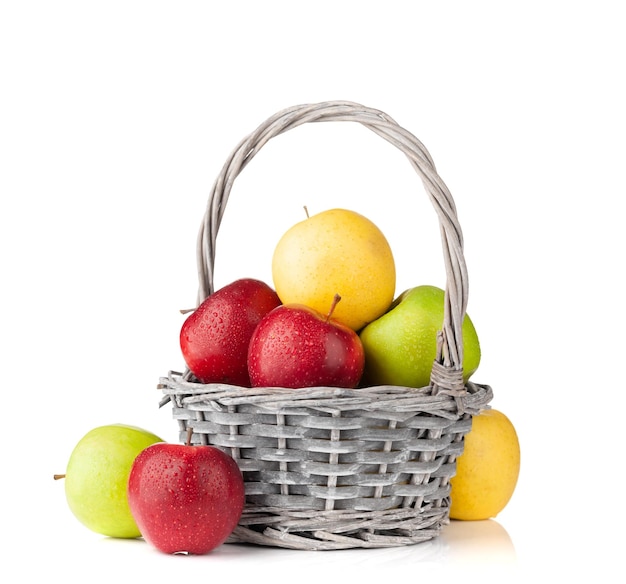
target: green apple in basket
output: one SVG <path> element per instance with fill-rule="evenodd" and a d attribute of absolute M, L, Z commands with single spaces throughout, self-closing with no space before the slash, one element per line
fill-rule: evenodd
<path fill-rule="evenodd" d="M 437 333 L 441 328 L 444 316 L 444 290 L 433 286 L 424 285 L 409 289 L 396 298 L 387 312 L 382 316 L 366 326 L 360 332 L 365 354 L 365 368 L 362 381 L 366 385 L 397 385 L 409 387 L 424 387 L 429 384 L 433 361 L 436 357 Z M 462 327 L 464 351 L 463 363 L 464 379 L 466 382 L 479 366 L 481 355 L 478 335 L 470 318 L 466 313 Z"/>

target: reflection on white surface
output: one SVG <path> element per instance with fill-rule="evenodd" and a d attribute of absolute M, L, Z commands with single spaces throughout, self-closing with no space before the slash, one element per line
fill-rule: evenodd
<path fill-rule="evenodd" d="M 440 537 L 445 548 L 448 560 L 454 562 L 494 562 L 505 563 L 514 562 L 518 559 L 513 541 L 504 527 L 493 519 L 479 521 L 461 521 L 453 520 L 443 529 Z"/>
<path fill-rule="evenodd" d="M 444 527 L 439 536 L 431 540 L 412 545 L 389 548 L 336 550 L 330 551 L 304 551 L 263 547 L 240 544 L 227 544 L 216 550 L 221 557 L 234 559 L 237 563 L 256 562 L 265 560 L 278 561 L 282 566 L 292 563 L 302 568 L 308 565 L 320 566 L 322 564 L 327 568 L 334 566 L 348 566 L 361 569 L 397 566 L 412 566 L 417 569 L 422 569 L 427 566 L 462 566 L 468 564 L 488 564 L 511 565 L 516 563 L 517 555 L 512 539 L 504 527 L 496 521 L 492 519 L 483 521 L 453 521 Z"/>

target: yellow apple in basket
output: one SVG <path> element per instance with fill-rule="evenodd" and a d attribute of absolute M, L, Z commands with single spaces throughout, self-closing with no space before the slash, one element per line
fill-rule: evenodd
<path fill-rule="evenodd" d="M 335 311 L 334 318 L 356 331 L 380 316 L 389 308 L 395 293 L 396 275 L 394 258 L 389 243 L 379 228 L 369 219 L 354 211 L 343 209 L 331 209 L 311 216 L 291 227 L 280 239 L 274 251 L 272 262 L 272 271 L 274 287 L 283 304 L 303 304 L 324 314 L 337 293 L 342 299 Z"/>
<path fill-rule="evenodd" d="M 445 291 L 434 286 L 417 286 L 406 291 L 399 296 L 385 314 L 366 326 L 360 333 L 365 353 L 365 369 L 362 382 L 368 385 L 397 385 L 411 387 L 424 387 L 429 384 L 433 361 L 436 357 L 437 341 L 437 332 L 443 327 Z M 481 355 L 478 336 L 470 318 L 466 313 L 462 328 L 464 350 L 463 367 L 465 382 L 477 370 Z"/>

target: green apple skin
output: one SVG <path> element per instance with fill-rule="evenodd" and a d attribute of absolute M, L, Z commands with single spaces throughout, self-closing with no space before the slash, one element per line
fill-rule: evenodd
<path fill-rule="evenodd" d="M 138 427 L 121 424 L 111 424 L 92 429 L 79 441 L 70 455 L 65 476 L 65 493 L 68 504 L 75 517 L 89 529 L 103 535 L 116 538 L 138 538 L 141 534 L 131 514 L 127 497 L 127 483 L 132 465 L 138 454 L 153 443 L 164 442 L 160 437 Z"/>
<path fill-rule="evenodd" d="M 429 386 L 433 361 L 436 357 L 437 333 L 443 327 L 445 291 L 437 287 L 424 285 L 409 289 L 396 298 L 386 313 L 362 329 L 360 334 L 365 354 L 365 367 L 363 377 L 363 385 L 395 385 L 419 388 Z M 466 313 L 462 327 L 464 354 L 463 362 L 464 378 L 466 382 L 479 366 L 481 354 L 478 336 L 471 320 Z"/>

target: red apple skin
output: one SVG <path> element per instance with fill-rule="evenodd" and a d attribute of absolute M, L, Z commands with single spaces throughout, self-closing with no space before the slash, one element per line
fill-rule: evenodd
<path fill-rule="evenodd" d="M 273 387 L 300 388 L 320 386 L 352 388 L 357 386 L 363 373 L 364 363 L 364 352 L 362 344 L 356 332 L 336 320 L 327 317 L 307 306 L 296 304 L 287 304 L 275 308 L 260 321 L 251 338 L 248 353 L 248 370 L 253 387 Z"/>
<path fill-rule="evenodd" d="M 180 344 L 183 356 L 188 368 L 201 383 L 222 383 L 250 387 L 250 382 L 247 366 L 248 345 L 252 334 L 262 317 L 280 304 L 280 300 L 275 291 L 264 282 L 250 278 L 244 278 L 227 285 L 206 298 L 196 310 L 189 315 L 181 327 L 180 336 Z"/>
<path fill-rule="evenodd" d="M 236 527 L 243 511 L 245 499 L 244 482 L 240 469 L 234 459 L 216 447 L 205 445 L 194 446 L 179 444 L 157 443 L 147 448 L 138 455 L 131 468 L 128 483 L 128 499 L 131 512 L 144 539 L 165 554 L 183 553 L 202 555 L 208 553 L 223 543 Z"/>

